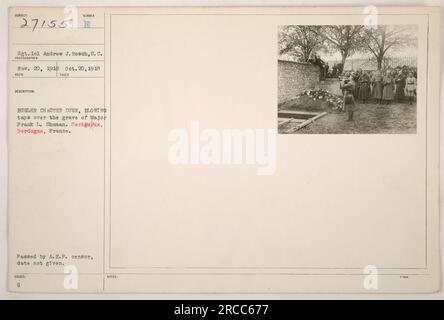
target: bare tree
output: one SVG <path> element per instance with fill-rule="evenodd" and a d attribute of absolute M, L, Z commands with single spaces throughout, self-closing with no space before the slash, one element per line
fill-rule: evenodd
<path fill-rule="evenodd" d="M 403 26 L 395 25 L 382 25 L 375 28 L 371 28 L 365 29 L 365 41 L 367 49 L 373 54 L 377 62 L 378 70 L 381 70 L 386 53 L 392 50 L 399 49 L 406 46 L 415 45 L 415 37 L 412 26 L 407 25 Z"/>
<path fill-rule="evenodd" d="M 308 62 L 312 55 L 324 47 L 323 40 L 318 33 L 314 32 L 314 28 L 310 26 L 290 25 L 282 26 L 279 31 L 279 54 L 281 55 L 286 54 L 291 56 L 302 62 Z"/>
<path fill-rule="evenodd" d="M 362 50 L 363 46 L 362 37 L 362 32 L 365 26 L 359 25 L 328 25 L 326 26 L 320 26 L 312 27 L 313 32 L 320 36 L 327 44 L 331 48 L 340 52 L 342 59 L 342 65 L 345 65 L 346 58 L 358 51 Z"/>

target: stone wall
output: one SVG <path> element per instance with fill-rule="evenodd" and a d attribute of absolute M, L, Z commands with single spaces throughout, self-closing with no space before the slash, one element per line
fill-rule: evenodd
<path fill-rule="evenodd" d="M 286 102 L 295 98 L 296 95 L 307 89 L 313 89 L 318 87 L 319 83 L 319 78 L 320 72 L 319 67 L 311 64 L 294 62 L 288 61 L 278 60 L 278 104 Z"/>

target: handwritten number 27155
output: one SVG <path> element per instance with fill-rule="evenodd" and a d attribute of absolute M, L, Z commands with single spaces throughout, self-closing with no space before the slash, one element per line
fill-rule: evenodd
<path fill-rule="evenodd" d="M 42 28 L 46 28 L 44 27 L 51 28 L 67 28 L 70 24 L 72 21 L 72 19 L 65 19 L 60 21 L 56 20 L 49 20 L 51 21 L 44 20 L 40 20 L 36 18 L 28 20 L 27 18 L 22 18 L 23 22 L 20 26 L 20 28 L 26 28 L 30 27 L 34 32 L 37 27 Z"/>

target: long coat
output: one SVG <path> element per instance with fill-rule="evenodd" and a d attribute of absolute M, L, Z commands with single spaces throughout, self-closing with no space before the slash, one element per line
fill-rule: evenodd
<path fill-rule="evenodd" d="M 379 99 L 378 100 L 382 98 L 382 93 L 383 89 L 382 80 L 383 80 L 381 75 L 377 75 L 373 77 L 372 82 L 372 98 L 377 99 Z"/>
<path fill-rule="evenodd" d="M 392 77 L 390 76 L 385 76 L 383 79 L 383 86 L 384 84 L 383 90 L 383 94 L 382 99 L 385 100 L 394 100 L 394 81 Z"/>
<path fill-rule="evenodd" d="M 398 75 L 395 80 L 396 87 L 395 92 L 395 96 L 398 101 L 403 100 L 405 96 L 404 95 L 405 83 L 405 79 L 403 75 Z"/>
<path fill-rule="evenodd" d="M 354 89 L 352 93 L 355 99 L 357 99 L 359 98 L 360 84 L 359 80 L 360 76 L 360 73 L 356 72 L 357 73 L 353 76 L 354 86 L 355 86 Z"/>
<path fill-rule="evenodd" d="M 363 74 L 360 78 L 359 80 L 360 84 L 359 93 L 359 98 L 363 100 L 368 100 L 366 99 L 370 98 L 371 93 L 370 82 L 369 76 L 367 74 Z"/>
<path fill-rule="evenodd" d="M 341 84 L 341 89 L 343 89 L 344 95 L 343 99 L 344 103 L 345 111 L 349 112 L 356 111 L 356 107 L 353 93 L 354 93 L 356 89 L 356 85 L 354 80 L 349 80 L 349 82 L 345 84 Z"/>

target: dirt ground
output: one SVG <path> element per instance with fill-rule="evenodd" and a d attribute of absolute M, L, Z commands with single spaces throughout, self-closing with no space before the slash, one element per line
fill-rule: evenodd
<path fill-rule="evenodd" d="M 357 133 L 364 134 L 379 133 L 383 134 L 392 133 L 396 134 L 405 133 L 416 133 L 416 102 L 411 105 L 407 103 L 398 103 L 394 102 L 388 105 L 382 105 L 374 103 L 357 103 L 358 110 L 354 114 L 354 121 L 348 123 L 346 113 L 334 111 L 319 119 L 298 131 L 293 131 L 297 124 L 293 123 L 286 124 L 279 128 L 279 133 L 314 134 L 336 134 Z M 286 106 L 290 109 L 296 110 L 290 106 Z"/>

